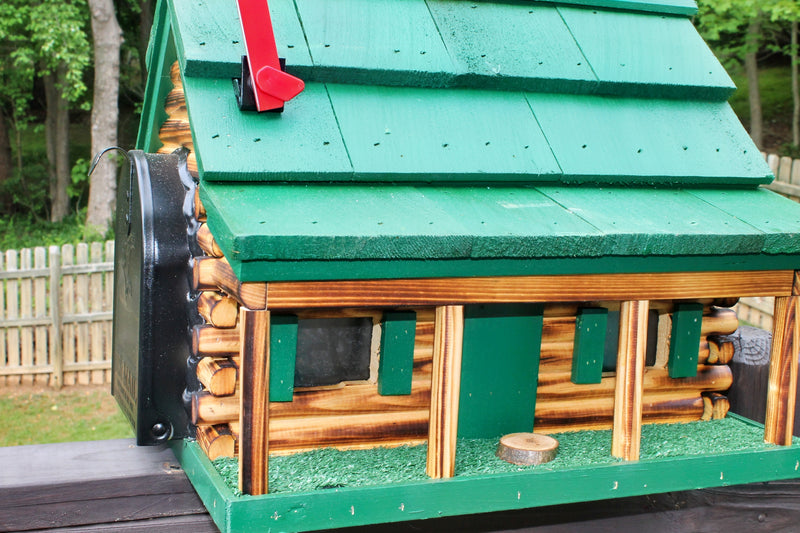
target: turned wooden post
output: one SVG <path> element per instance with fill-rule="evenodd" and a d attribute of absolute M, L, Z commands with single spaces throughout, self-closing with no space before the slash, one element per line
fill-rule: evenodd
<path fill-rule="evenodd" d="M 270 312 L 265 310 L 253 310 L 242 307 L 240 311 L 240 399 L 239 486 L 243 493 L 253 495 L 261 495 L 268 493 L 268 439 L 269 417 L 269 340 Z"/>
<path fill-rule="evenodd" d="M 649 301 L 626 301 L 621 303 L 620 311 L 619 342 L 616 376 L 612 445 L 612 455 L 629 461 L 638 460 L 640 450 L 643 383 L 647 338 L 647 322 L 649 307 Z"/>
<path fill-rule="evenodd" d="M 432 478 L 446 478 L 454 476 L 460 386 L 463 331 L 463 306 L 441 306 L 436 308 L 434 332 L 433 368 L 427 460 L 427 475 Z"/>
<path fill-rule="evenodd" d="M 792 296 L 776 297 L 775 301 L 773 321 L 773 336 L 770 357 L 766 412 L 765 419 L 765 442 L 782 445 L 790 445 L 792 441 L 797 386 L 798 354 L 800 347 L 800 322 L 798 322 L 798 313 L 800 309 L 800 274 L 795 272 Z"/>

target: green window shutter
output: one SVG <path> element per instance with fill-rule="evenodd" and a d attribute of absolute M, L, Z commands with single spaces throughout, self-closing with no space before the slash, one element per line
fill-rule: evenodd
<path fill-rule="evenodd" d="M 378 391 L 380 395 L 407 395 L 411 393 L 416 324 L 416 312 L 388 312 L 384 314 L 378 374 Z"/>
<path fill-rule="evenodd" d="M 273 315 L 270 319 L 270 378 L 269 391 L 270 401 L 282 401 L 291 402 L 293 398 L 298 331 L 298 318 L 293 315 Z"/>
<path fill-rule="evenodd" d="M 702 321 L 703 305 L 698 303 L 688 303 L 677 305 L 672 315 L 672 326 L 668 364 L 668 371 L 671 378 L 695 377 L 697 373 L 698 355 Z"/>
<path fill-rule="evenodd" d="M 595 384 L 601 382 L 608 321 L 608 310 L 604 308 L 582 308 L 579 312 L 576 321 L 571 380 L 575 384 Z"/>

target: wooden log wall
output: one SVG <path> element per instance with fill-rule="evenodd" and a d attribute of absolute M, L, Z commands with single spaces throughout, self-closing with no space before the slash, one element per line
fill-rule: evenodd
<path fill-rule="evenodd" d="M 166 97 L 165 108 L 168 118 L 161 127 L 159 133 L 159 138 L 163 144 L 157 153 L 171 153 L 181 148 L 185 148 L 190 151 L 187 160 L 187 165 L 192 177 L 198 178 L 198 168 L 192 140 L 188 115 L 180 72 L 179 64 L 177 60 L 172 66 L 170 74 L 173 87 Z"/>
<path fill-rule="evenodd" d="M 433 361 L 435 308 L 418 308 L 411 394 L 406 396 L 380 396 L 375 383 L 355 383 L 332 389 L 295 391 L 292 402 L 269 402 L 269 453 L 289 453 L 327 446 L 358 448 L 422 443 L 428 439 Z M 237 320 L 240 306 L 255 309 L 266 309 L 266 284 L 241 284 L 236 278 L 206 225 L 198 230 L 198 243 L 206 255 L 194 261 L 194 286 L 200 293 L 198 308 L 206 323 L 194 331 L 194 351 L 200 359 L 197 376 L 205 389 L 193 395 L 192 418 L 198 429 L 198 441 L 211 458 L 235 453 L 239 432 L 239 328 Z M 670 379 L 666 366 L 669 330 L 668 323 L 673 304 L 669 301 L 650 301 L 650 308 L 660 313 L 659 354 L 655 365 L 643 370 L 642 423 L 682 422 L 723 417 L 727 412 L 727 401 L 720 393 L 728 388 L 733 380 L 727 364 L 733 356 L 733 346 L 718 337 L 733 332 L 739 324 L 734 311 L 713 307 L 713 303 L 729 306 L 736 302 L 701 301 L 705 305 L 698 355 L 698 371 L 696 377 Z M 614 413 L 615 373 L 604 373 L 600 384 L 574 385 L 570 380 L 577 304 L 558 303 L 545 306 L 534 430 L 543 433 L 591 429 L 611 429 Z M 162 152 L 171 152 L 181 147 L 193 150 L 178 65 L 171 70 L 174 88 L 166 100 L 168 119 L 161 128 Z M 340 309 L 339 316 L 369 316 L 380 321 L 381 311 Z M 206 215 L 199 198 L 195 197 L 195 215 L 202 223 Z M 619 310 L 620 302 L 589 302 L 585 304 Z M 188 156 L 189 171 L 197 177 L 197 166 L 193 151 Z"/>

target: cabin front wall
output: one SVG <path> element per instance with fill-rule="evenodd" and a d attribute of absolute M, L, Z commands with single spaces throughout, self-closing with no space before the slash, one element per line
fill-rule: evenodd
<path fill-rule="evenodd" d="M 619 309 L 613 301 L 575 304 L 467 306 L 465 311 L 458 427 L 458 436 L 469 438 L 494 438 L 508 433 L 534 430 L 544 433 L 590 429 L 612 429 L 616 373 L 604 370 L 596 383 L 574 384 L 573 357 L 575 349 L 576 316 L 581 307 Z M 346 310 L 298 313 L 299 321 L 318 318 L 367 317 L 377 326 L 372 329 L 372 374 L 369 380 L 295 390 L 287 397 L 277 385 L 270 396 L 283 399 L 269 403 L 269 448 L 272 453 L 289 453 L 328 446 L 352 448 L 417 444 L 427 441 L 430 412 L 434 337 L 434 308 L 427 307 L 403 311 L 413 316 L 413 358 L 406 369 L 391 368 L 394 373 L 411 372 L 409 393 L 380 392 L 380 383 L 392 377 L 382 375 L 380 348 L 389 349 L 384 333 L 384 313 L 376 310 Z M 723 399 L 716 397 L 730 386 L 732 378 L 728 363 L 733 348 L 717 337 L 734 331 L 738 324 L 733 310 L 703 305 L 703 324 L 697 352 L 697 375 L 672 379 L 667 368 L 672 302 L 652 302 L 651 320 L 659 324 L 649 364 L 644 371 L 643 422 L 648 423 L 687 422 L 711 417 L 712 398 L 718 409 L 713 416 L 724 416 Z M 216 426 L 219 433 L 238 437 L 239 407 L 238 384 L 234 394 L 215 395 L 210 380 L 201 377 L 206 389 L 194 395 L 192 419 L 202 432 L 206 426 Z M 197 357 L 238 363 L 239 328 L 218 328 L 206 324 L 195 331 Z M 287 336 L 273 316 L 273 329 L 282 339 L 296 339 L 296 329 Z M 281 352 L 272 364 L 272 373 L 285 373 Z M 610 337 L 619 334 L 611 327 L 607 333 Z"/>

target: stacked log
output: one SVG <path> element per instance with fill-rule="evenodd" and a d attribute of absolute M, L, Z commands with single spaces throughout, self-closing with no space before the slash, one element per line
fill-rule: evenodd
<path fill-rule="evenodd" d="M 696 377 L 672 379 L 668 375 L 666 356 L 658 356 L 654 365 L 644 368 L 643 423 L 689 422 L 703 419 L 722 418 L 727 414 L 724 397 L 719 393 L 728 389 L 732 383 L 732 373 L 727 365 L 733 357 L 733 343 L 721 340 L 720 336 L 733 333 L 739 325 L 734 311 L 712 305 L 719 302 L 705 302 L 700 344 L 698 348 L 698 371 Z M 539 382 L 535 414 L 535 430 L 545 434 L 563 431 L 611 429 L 613 420 L 615 373 L 605 372 L 600 384 L 574 385 L 571 381 L 572 348 L 574 340 L 575 316 L 545 317 L 541 352 Z M 651 302 L 651 308 L 659 312 L 659 320 L 669 324 L 672 302 Z M 658 340 L 659 353 L 669 353 L 669 334 Z M 660 327 L 659 332 L 670 329 Z"/>
<path fill-rule="evenodd" d="M 190 126 L 181 77 L 179 64 L 176 60 L 171 67 L 170 76 L 173 87 L 166 97 L 165 106 L 167 118 L 159 130 L 159 135 L 162 145 L 156 152 L 161 153 L 171 153 L 181 148 L 189 149 L 189 154 L 187 158 L 187 165 L 192 177 L 198 178 L 198 168 L 191 135 Z"/>

